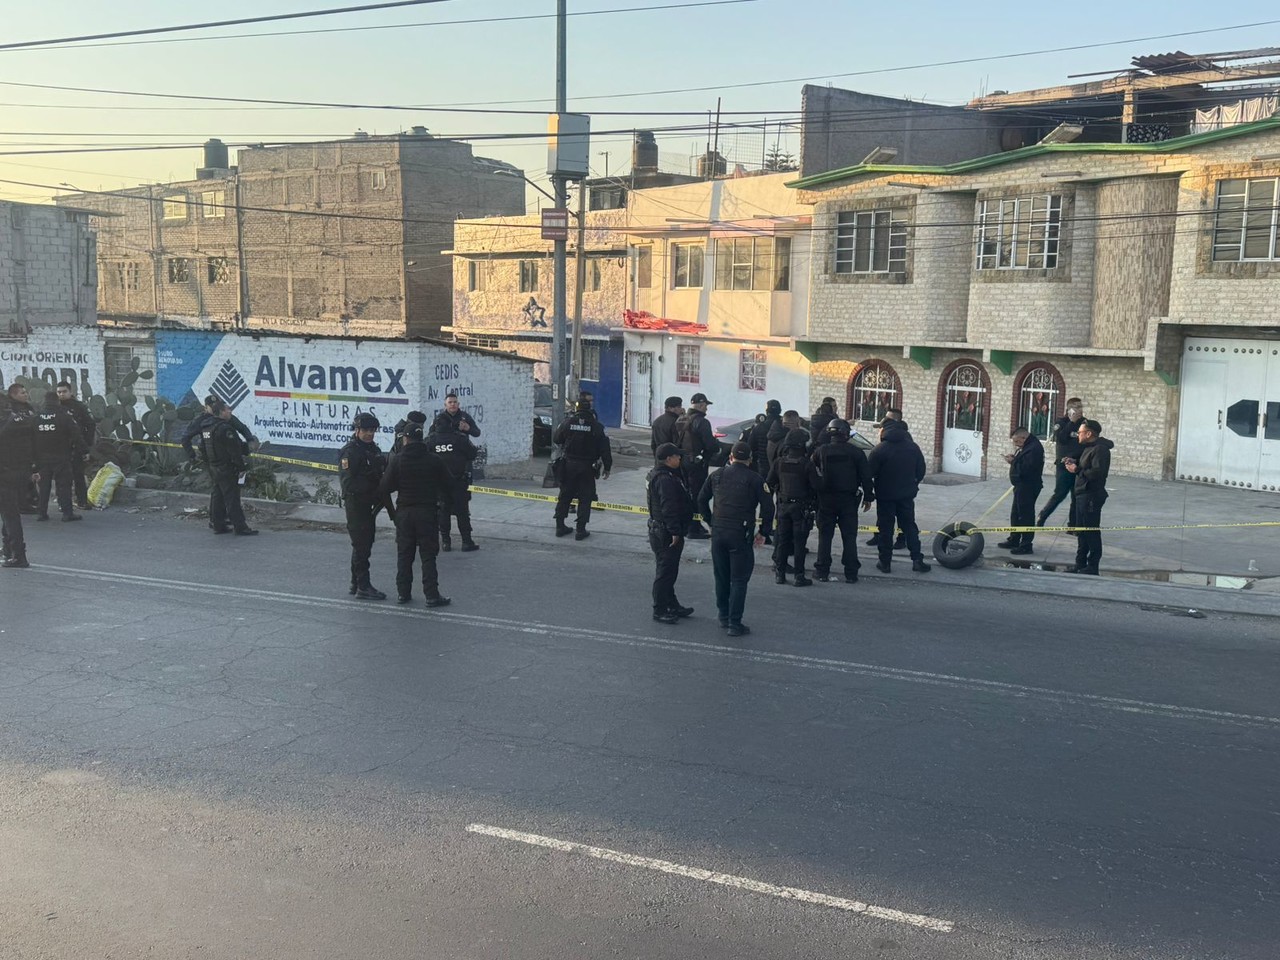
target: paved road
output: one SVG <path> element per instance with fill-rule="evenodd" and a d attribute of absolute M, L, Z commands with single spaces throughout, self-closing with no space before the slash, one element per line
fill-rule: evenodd
<path fill-rule="evenodd" d="M 252 540 L 210 537 L 201 520 L 117 510 L 37 532 L 33 570 L 0 577 L 0 957 L 543 958 L 1112 958 L 1274 958 L 1280 935 L 1280 650 L 1273 621 L 1216 617 L 1200 620 L 1092 601 L 1087 580 L 1059 599 L 954 589 L 937 577 L 785 589 L 758 577 L 747 607 L 754 634 L 734 643 L 712 626 L 707 565 L 685 565 L 680 595 L 699 615 L 675 628 L 649 621 L 645 560 L 594 542 L 505 543 L 485 536 L 481 553 L 442 558 L 448 611 L 349 602 L 344 593 L 344 540 L 328 530 L 279 529 Z M 375 581 L 392 582 L 389 544 L 379 543 Z"/>

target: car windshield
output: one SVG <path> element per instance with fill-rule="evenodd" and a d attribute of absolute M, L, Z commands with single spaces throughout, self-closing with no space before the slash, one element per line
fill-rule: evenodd
<path fill-rule="evenodd" d="M 549 407 L 553 404 L 552 392 L 550 384 L 542 383 L 534 383 L 534 407 Z"/>

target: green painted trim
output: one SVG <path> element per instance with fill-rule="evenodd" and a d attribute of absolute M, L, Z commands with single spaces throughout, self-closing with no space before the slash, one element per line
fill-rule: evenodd
<path fill-rule="evenodd" d="M 818 362 L 819 344 L 813 342 L 801 341 L 797 340 L 793 349 L 811 363 Z"/>
<path fill-rule="evenodd" d="M 920 346 L 909 346 L 909 357 L 923 369 L 927 370 L 931 368 L 933 348 Z"/>
<path fill-rule="evenodd" d="M 825 172 L 786 183 L 787 188 L 810 189 L 869 174 L 916 174 L 940 176 L 960 175 L 1043 156 L 1058 154 L 1169 154 L 1224 140 L 1253 135 L 1280 129 L 1280 116 L 1200 134 L 1194 134 L 1155 143 L 1133 144 L 1100 144 L 1078 143 L 1034 145 L 1000 154 L 984 156 L 941 166 L 861 164 Z"/>
<path fill-rule="evenodd" d="M 1010 351 L 998 350 L 994 349 L 990 351 L 990 362 L 1008 377 L 1012 372 L 1014 354 Z"/>
<path fill-rule="evenodd" d="M 1178 384 L 1178 375 L 1172 372 L 1156 370 L 1157 375 L 1168 387 L 1176 387 Z"/>

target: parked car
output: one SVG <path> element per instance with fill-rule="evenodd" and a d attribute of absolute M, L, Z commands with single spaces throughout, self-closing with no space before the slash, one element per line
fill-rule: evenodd
<path fill-rule="evenodd" d="M 756 422 L 755 417 L 732 424 L 715 428 L 714 432 L 721 448 L 711 462 L 712 467 L 722 466 L 728 462 L 732 447 L 741 437 L 744 431 L 754 426 Z M 850 442 L 868 453 L 876 444 L 856 431 L 851 431 Z M 809 420 L 801 418 L 801 427 L 808 432 L 809 426 Z"/>
<path fill-rule="evenodd" d="M 552 420 L 553 398 L 550 383 L 534 382 L 534 400 L 532 445 L 534 452 L 551 449 L 554 424 Z"/>

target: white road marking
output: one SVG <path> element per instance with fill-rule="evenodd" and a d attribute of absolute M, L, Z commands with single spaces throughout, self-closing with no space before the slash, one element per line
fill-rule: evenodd
<path fill-rule="evenodd" d="M 793 900 L 862 914 L 880 919 L 945 933 L 954 931 L 953 922 L 920 914 L 910 913 L 859 901 L 792 887 L 781 886 L 748 878 L 550 837 L 481 824 L 470 824 L 465 828 L 469 832 L 575 854 L 580 854 L 606 861 L 660 872 L 767 895 L 786 900 Z"/>
<path fill-rule="evenodd" d="M 853 675 L 898 682 L 963 689 L 1019 699 L 1105 709 L 1120 712 L 1184 720 L 1280 728 L 1280 717 L 1248 714 L 1087 693 L 849 661 L 651 636 L 635 635 L 531 621 L 519 621 L 441 610 L 401 607 L 346 599 L 300 595 L 252 588 L 197 583 L 144 576 L 40 565 L 32 570 L 76 579 L 143 586 L 155 586 L 207 596 L 217 595 L 320 608 L 355 610 L 370 614 L 405 617 L 422 622 L 441 620 L 462 625 L 556 638 L 574 638 L 617 645 L 671 650 L 695 655 Z"/>

